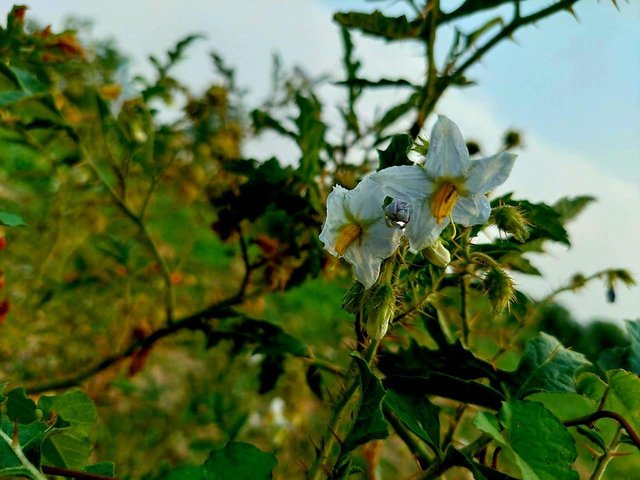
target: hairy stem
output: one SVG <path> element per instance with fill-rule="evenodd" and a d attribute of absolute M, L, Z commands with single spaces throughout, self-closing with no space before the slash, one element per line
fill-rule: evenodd
<path fill-rule="evenodd" d="M 608 447 L 607 451 L 601 456 L 599 458 L 595 469 L 590 477 L 590 480 L 599 480 L 601 479 L 608 464 L 611 459 L 615 454 L 618 445 L 619 445 L 622 434 L 622 430 L 619 426 L 616 432 Z"/>

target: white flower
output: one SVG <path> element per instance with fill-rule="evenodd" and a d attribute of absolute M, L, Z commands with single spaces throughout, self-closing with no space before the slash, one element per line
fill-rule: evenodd
<path fill-rule="evenodd" d="M 372 177 L 374 181 L 380 183 L 386 195 L 408 203 L 411 207 L 411 222 L 407 223 L 406 232 L 412 252 L 417 252 L 433 244 L 451 219 L 456 223 L 466 226 L 486 223 L 490 213 L 490 206 L 485 194 L 504 182 L 510 174 L 516 155 L 508 152 L 503 152 L 488 158 L 471 161 L 461 133 L 456 124 L 441 114 L 433 128 L 424 166 L 396 166 L 382 170 Z"/>
<path fill-rule="evenodd" d="M 373 180 L 375 173 L 365 178 L 352 191 L 336 185 L 327 198 L 327 217 L 320 236 L 325 247 L 332 255 L 345 258 L 353 267 L 356 278 L 368 289 L 375 283 L 379 275 L 381 262 L 392 255 L 398 246 L 403 233 L 397 228 L 387 225 L 383 208 L 385 194 L 379 183 Z"/>

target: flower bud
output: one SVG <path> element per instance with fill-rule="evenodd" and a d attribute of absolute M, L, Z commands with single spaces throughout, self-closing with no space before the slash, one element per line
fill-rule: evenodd
<path fill-rule="evenodd" d="M 384 284 L 373 288 L 369 294 L 365 304 L 365 329 L 368 336 L 374 340 L 379 340 L 383 338 L 387 331 L 389 323 L 393 317 L 395 306 L 395 299 L 391 285 Z"/>
<path fill-rule="evenodd" d="M 522 243 L 529 237 L 529 232 L 527 228 L 528 221 L 526 219 L 521 209 L 515 206 L 509 205 L 503 205 L 493 209 L 491 215 L 491 220 L 499 229 L 512 235 L 517 240 Z"/>
<path fill-rule="evenodd" d="M 483 286 L 494 309 L 495 313 L 499 313 L 508 307 L 511 301 L 515 300 L 515 291 L 513 281 L 509 275 L 501 268 L 494 266 L 489 269 L 485 275 L 483 282 Z"/>
<path fill-rule="evenodd" d="M 450 263 L 451 259 L 450 253 L 444 246 L 440 240 L 437 240 L 434 244 L 422 250 L 423 255 L 433 264 L 439 267 L 444 268 Z"/>

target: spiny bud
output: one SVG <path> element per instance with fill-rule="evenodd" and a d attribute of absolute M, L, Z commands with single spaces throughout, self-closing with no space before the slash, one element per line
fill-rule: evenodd
<path fill-rule="evenodd" d="M 356 314 L 361 308 L 363 299 L 363 295 L 365 291 L 364 285 L 360 281 L 355 281 L 349 289 L 345 294 L 342 301 L 342 309 L 349 313 Z"/>
<path fill-rule="evenodd" d="M 395 298 L 391 286 L 387 284 L 374 286 L 371 290 L 365 302 L 365 329 L 368 336 L 374 340 L 379 340 L 383 338 L 387 331 L 389 323 L 393 317 L 395 306 Z"/>
<path fill-rule="evenodd" d="M 440 240 L 437 240 L 434 244 L 422 250 L 422 254 L 433 264 L 439 267 L 443 268 L 447 266 L 451 261 L 451 257 L 450 253 L 444 246 Z"/>
<path fill-rule="evenodd" d="M 502 312 L 515 298 L 515 292 L 513 280 L 501 267 L 493 266 L 487 271 L 483 280 L 483 286 L 496 313 Z"/>
<path fill-rule="evenodd" d="M 510 234 L 517 240 L 522 243 L 529 237 L 529 232 L 527 228 L 528 223 L 521 209 L 515 206 L 509 205 L 502 205 L 493 209 L 490 218 L 491 222 L 501 230 Z"/>

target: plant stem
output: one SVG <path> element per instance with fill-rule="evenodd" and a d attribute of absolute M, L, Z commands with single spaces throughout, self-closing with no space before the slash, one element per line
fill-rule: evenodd
<path fill-rule="evenodd" d="M 590 480 L 600 480 L 603 475 L 607 465 L 613 456 L 622 436 L 622 428 L 619 426 L 616 432 L 608 447 L 607 451 L 601 456 L 599 458 L 595 469 L 590 477 Z"/>
<path fill-rule="evenodd" d="M 0 437 L 6 442 L 9 447 L 19 460 L 23 466 L 29 473 L 33 480 L 47 480 L 46 476 L 39 470 L 27 459 L 18 442 L 14 442 L 1 428 L 0 431 Z"/>
<path fill-rule="evenodd" d="M 350 383 L 337 404 L 334 409 L 328 425 L 324 433 L 321 441 L 320 450 L 317 455 L 307 474 L 308 480 L 320 480 L 325 472 L 325 468 L 330 471 L 333 467 L 333 462 L 327 463 L 332 450 L 337 440 L 336 436 L 342 425 L 345 418 L 346 411 L 360 385 L 360 381 L 356 364 L 354 359 L 349 370 Z M 371 364 L 380 342 L 379 340 L 371 342 L 363 357 L 367 364 Z"/>

